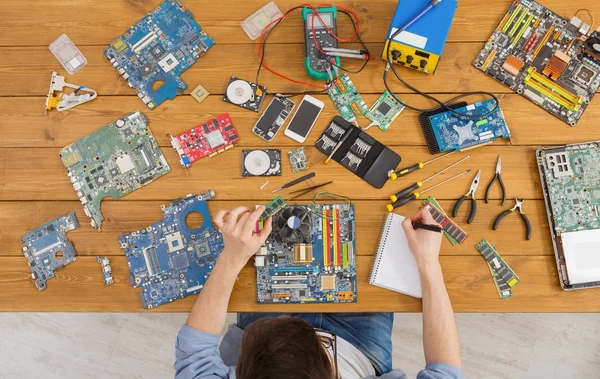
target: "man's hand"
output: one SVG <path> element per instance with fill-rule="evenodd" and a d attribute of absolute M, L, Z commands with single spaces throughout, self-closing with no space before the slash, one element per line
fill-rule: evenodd
<path fill-rule="evenodd" d="M 223 235 L 225 248 L 221 254 L 220 258 L 240 271 L 247 262 L 260 248 L 265 242 L 272 230 L 272 219 L 270 218 L 265 221 L 263 229 L 260 233 L 254 233 L 259 218 L 266 207 L 261 206 L 251 213 L 247 207 L 239 207 L 232 210 L 223 210 L 219 211 L 214 219 L 214 222 L 220 230 Z"/>
<path fill-rule="evenodd" d="M 432 263 L 439 263 L 439 254 L 443 233 L 432 232 L 428 230 L 420 229 L 415 230 L 412 225 L 413 222 L 435 225 L 439 225 L 433 218 L 427 209 L 422 209 L 410 218 L 406 218 L 402 225 L 408 240 L 410 250 L 411 250 L 419 267 L 422 268 Z"/>

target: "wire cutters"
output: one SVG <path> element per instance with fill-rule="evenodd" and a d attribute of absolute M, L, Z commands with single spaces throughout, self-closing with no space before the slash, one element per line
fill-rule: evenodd
<path fill-rule="evenodd" d="M 468 192 L 464 195 L 458 199 L 453 209 L 452 217 L 456 217 L 460 208 L 462 204 L 465 200 L 470 199 L 471 201 L 471 210 L 467 222 L 470 224 L 473 220 L 476 214 L 477 209 L 476 200 L 475 194 L 479 184 L 481 174 L 481 170 L 478 170 L 477 174 L 473 180 L 470 188 Z"/>
<path fill-rule="evenodd" d="M 522 219 L 525 224 L 526 230 L 526 240 L 530 240 L 531 236 L 531 226 L 530 222 L 528 218 L 524 213 L 522 209 L 522 204 L 524 203 L 524 199 L 519 200 L 517 197 L 515 200 L 516 203 L 514 207 L 499 214 L 495 220 L 493 226 L 493 230 L 497 230 L 502 219 L 511 213 L 515 210 L 518 209 Z"/>
<path fill-rule="evenodd" d="M 489 192 L 492 186 L 495 182 L 497 179 L 498 181 L 502 191 L 502 200 L 501 205 L 504 205 L 506 200 L 506 192 L 504 184 L 501 175 L 501 169 L 502 167 L 501 162 L 501 158 L 499 155 L 498 158 L 496 168 L 495 175 L 492 180 L 488 185 L 485 192 L 485 203 L 488 203 L 489 196 Z"/>

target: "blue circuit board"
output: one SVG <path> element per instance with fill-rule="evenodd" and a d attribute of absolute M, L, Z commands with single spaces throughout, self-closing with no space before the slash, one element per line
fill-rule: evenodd
<path fill-rule="evenodd" d="M 188 86 L 179 76 L 187 69 L 214 44 L 213 39 L 206 34 L 194 19 L 190 11 L 186 9 L 179 0 L 166 0 L 108 46 L 105 51 L 105 55 L 118 72 L 136 92 L 138 96 L 151 110 L 167 100 L 181 94 Z"/>
<path fill-rule="evenodd" d="M 335 303 L 356 302 L 357 298 L 356 282 L 355 235 L 354 208 L 352 204 L 321 204 L 317 205 L 288 205 L 273 216 L 273 232 L 255 257 L 255 265 L 257 269 L 257 303 Z"/>
<path fill-rule="evenodd" d="M 488 144 L 499 138 L 510 138 L 510 131 L 507 125 L 502 111 L 499 107 L 495 112 L 483 118 L 477 119 L 470 119 L 458 116 L 450 112 L 439 113 L 429 117 L 430 122 L 438 144 L 440 152 L 454 150 L 459 151 L 479 145 Z M 496 104 L 494 100 L 491 99 L 486 101 L 480 102 L 456 109 L 457 112 L 464 113 L 474 116 L 487 113 L 493 110 Z"/>
<path fill-rule="evenodd" d="M 66 233 L 79 227 L 79 224 L 74 211 L 71 212 L 47 223 L 26 234 L 21 237 L 21 243 L 25 244 L 22 249 L 24 254 L 27 259 L 36 287 L 41 291 L 46 289 L 46 281 L 54 276 L 54 271 L 59 269 L 76 260 L 76 253 L 72 243 L 66 236 Z"/>
<path fill-rule="evenodd" d="M 140 297 L 144 308 L 149 309 L 200 292 L 204 285 L 224 245 L 221 233 L 213 228 L 206 201 L 214 197 L 214 191 L 208 192 L 173 200 L 169 206 L 162 209 L 164 219 L 136 232 L 120 236 L 118 239 L 128 261 L 131 283 L 135 288 L 142 287 Z M 199 228 L 192 230 L 186 225 L 186 216 L 193 212 L 199 212 L 203 219 L 203 223 Z"/>

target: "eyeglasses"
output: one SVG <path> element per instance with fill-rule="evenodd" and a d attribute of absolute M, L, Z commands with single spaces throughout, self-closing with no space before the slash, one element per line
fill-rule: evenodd
<path fill-rule="evenodd" d="M 334 364 L 333 365 L 334 370 L 335 378 L 339 378 L 337 359 L 337 336 L 333 333 L 329 331 L 321 329 L 315 328 L 316 335 L 321 339 L 321 342 L 324 347 L 329 353 L 333 359 Z"/>

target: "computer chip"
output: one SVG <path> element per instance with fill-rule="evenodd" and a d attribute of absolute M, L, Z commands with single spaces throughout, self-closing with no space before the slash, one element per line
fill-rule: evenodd
<path fill-rule="evenodd" d="M 202 103 L 209 96 L 209 92 L 201 85 L 199 84 L 191 91 L 191 95 L 198 103 Z"/>

